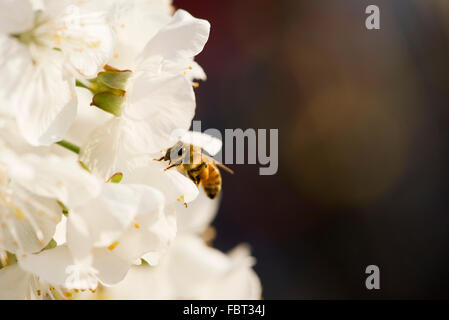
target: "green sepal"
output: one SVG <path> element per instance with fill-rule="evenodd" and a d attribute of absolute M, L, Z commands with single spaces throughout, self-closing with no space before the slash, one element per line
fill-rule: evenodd
<path fill-rule="evenodd" d="M 57 202 L 60 207 L 61 207 L 62 211 L 62 212 L 66 217 L 69 213 L 68 209 L 64 203 L 58 200 Z"/>
<path fill-rule="evenodd" d="M 122 114 L 122 106 L 124 102 L 124 91 L 122 95 L 116 95 L 112 93 L 106 92 L 101 92 L 103 93 L 98 93 L 94 95 L 91 105 L 93 105 L 101 109 L 118 117 Z"/>
<path fill-rule="evenodd" d="M 57 242 L 53 239 L 50 240 L 50 241 L 44 249 L 42 249 L 42 251 L 45 250 L 52 249 L 56 247 L 57 246 Z"/>
<path fill-rule="evenodd" d="M 146 267 L 151 266 L 147 261 L 141 258 L 141 264 L 138 266 L 142 266 Z"/>
<path fill-rule="evenodd" d="M 116 173 L 112 176 L 109 178 L 107 182 L 114 183 L 120 183 L 123 177 L 123 173 L 117 172 L 119 173 Z"/>
<path fill-rule="evenodd" d="M 133 72 L 129 70 L 119 70 L 108 65 L 104 65 L 104 70 L 98 74 L 96 78 L 88 80 L 91 84 L 90 86 L 84 86 L 92 92 L 94 96 L 91 105 L 95 106 L 118 117 L 122 114 L 122 107 L 125 98 L 127 83 Z M 76 85 L 82 86 L 81 82 Z"/>
<path fill-rule="evenodd" d="M 81 167 L 88 172 L 91 173 L 91 171 L 85 163 L 80 160 L 78 161 Z"/>
<path fill-rule="evenodd" d="M 125 71 L 121 71 L 117 72 L 111 71 L 100 72 L 97 77 L 97 82 L 103 84 L 107 87 L 114 89 L 120 90 L 124 90 L 126 89 L 126 85 L 128 80 L 132 74 L 132 72 L 127 70 Z"/>

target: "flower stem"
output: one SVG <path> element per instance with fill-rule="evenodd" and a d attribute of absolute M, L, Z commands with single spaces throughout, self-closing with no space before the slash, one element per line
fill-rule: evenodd
<path fill-rule="evenodd" d="M 77 154 L 81 153 L 80 152 L 80 147 L 67 141 L 63 140 L 60 141 L 55 143 Z"/>

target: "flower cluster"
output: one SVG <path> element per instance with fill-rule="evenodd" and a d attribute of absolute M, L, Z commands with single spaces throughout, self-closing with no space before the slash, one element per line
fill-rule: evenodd
<path fill-rule="evenodd" d="M 217 141 L 188 131 L 195 113 L 195 81 L 207 79 L 204 71 L 194 60 L 209 39 L 209 22 L 194 17 L 184 10 L 175 10 L 168 0 L 1 0 L 0 8 L 0 299 L 129 299 L 212 299 L 217 298 L 256 299 L 261 297 L 260 281 L 252 269 L 254 262 L 246 247 L 239 246 L 227 255 L 210 246 L 214 230 L 210 225 L 216 213 L 219 199 L 209 200 L 191 179 L 175 168 L 166 171 L 167 163 L 155 161 L 180 139 L 194 140 L 206 151 L 209 143 L 216 150 Z"/>

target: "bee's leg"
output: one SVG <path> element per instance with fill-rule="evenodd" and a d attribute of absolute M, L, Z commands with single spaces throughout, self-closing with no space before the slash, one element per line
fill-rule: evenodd
<path fill-rule="evenodd" d="M 178 166 L 182 164 L 182 159 L 170 165 L 166 168 L 163 170 L 166 171 L 172 168 L 173 167 L 174 167 Z"/>
<path fill-rule="evenodd" d="M 198 185 L 200 182 L 199 177 L 197 176 L 191 175 L 193 174 L 189 171 L 187 171 L 188 179 L 189 177 L 191 181 L 192 179 L 192 183 L 193 181 L 198 187 Z"/>
<path fill-rule="evenodd" d="M 155 161 L 163 161 L 165 158 L 165 156 L 160 157 L 162 158 L 156 159 L 152 159 Z"/>

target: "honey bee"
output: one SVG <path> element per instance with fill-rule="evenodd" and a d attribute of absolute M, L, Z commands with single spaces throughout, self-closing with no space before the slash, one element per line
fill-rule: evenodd
<path fill-rule="evenodd" d="M 232 174 L 234 174 L 232 170 L 203 153 L 200 147 L 190 144 L 185 143 L 180 141 L 166 151 L 166 154 L 160 158 L 154 160 L 161 161 L 169 161 L 169 166 L 164 170 L 169 170 L 170 168 L 177 167 L 178 171 L 192 180 L 197 186 L 201 183 L 207 196 L 211 199 L 214 199 L 220 193 L 222 186 L 222 180 L 219 167 Z"/>

